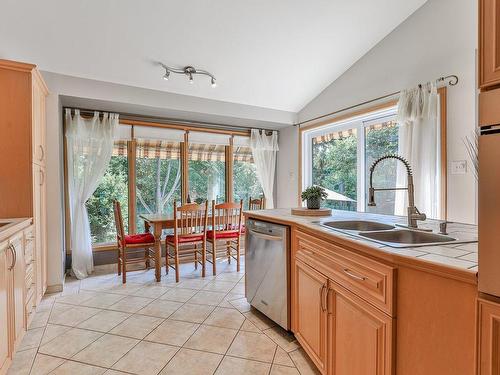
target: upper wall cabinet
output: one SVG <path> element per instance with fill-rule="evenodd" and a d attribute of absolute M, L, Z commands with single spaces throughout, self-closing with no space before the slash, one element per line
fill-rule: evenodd
<path fill-rule="evenodd" d="M 500 84 L 500 0 L 480 0 L 479 4 L 479 87 L 482 89 L 488 89 Z"/>

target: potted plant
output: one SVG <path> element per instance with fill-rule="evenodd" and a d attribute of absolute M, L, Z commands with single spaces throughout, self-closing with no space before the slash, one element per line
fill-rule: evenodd
<path fill-rule="evenodd" d="M 317 186 L 313 185 L 304 190 L 301 195 L 302 201 L 306 201 L 307 207 L 309 209 L 319 209 L 322 201 L 328 196 L 324 188 Z"/>

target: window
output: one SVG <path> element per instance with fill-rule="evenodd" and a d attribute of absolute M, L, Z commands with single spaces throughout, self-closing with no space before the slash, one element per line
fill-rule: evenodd
<path fill-rule="evenodd" d="M 336 209 L 356 211 L 366 211 L 384 214 L 394 214 L 395 191 L 389 191 L 377 192 L 377 207 L 367 207 L 367 195 L 369 184 L 369 168 L 376 159 L 383 155 L 397 153 L 398 149 L 398 128 L 395 122 L 396 108 L 392 107 L 385 110 L 372 113 L 309 131 L 304 131 L 302 135 L 303 147 L 303 186 L 318 185 L 326 189 L 328 194 L 326 206 Z M 388 160 L 381 163 L 373 177 L 374 181 L 374 186 L 382 188 L 391 188 L 396 186 L 397 165 L 395 160 Z"/>
<path fill-rule="evenodd" d="M 255 164 L 254 163 L 250 147 L 242 146 L 234 146 L 233 177 L 233 201 L 236 202 L 243 200 L 243 207 L 246 209 L 249 205 L 249 198 L 253 199 L 262 197 L 263 191 L 257 177 Z"/>
<path fill-rule="evenodd" d="M 140 217 L 141 214 L 172 214 L 174 200 L 181 202 L 181 175 L 180 152 L 180 143 L 173 141 L 161 141 L 139 140 L 136 143 L 136 181 L 136 220 L 138 232 L 144 232 L 144 222 Z"/>
<path fill-rule="evenodd" d="M 128 171 L 127 148 L 126 141 L 118 141 L 115 145 L 110 163 L 99 185 L 94 193 L 86 203 L 89 220 L 92 239 L 92 243 L 108 243 L 116 241 L 116 232 L 112 202 L 115 198 L 120 202 L 123 216 L 125 230 L 128 230 Z"/>

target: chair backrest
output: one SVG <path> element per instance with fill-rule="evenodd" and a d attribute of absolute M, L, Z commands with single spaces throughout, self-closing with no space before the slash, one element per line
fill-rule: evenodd
<path fill-rule="evenodd" d="M 243 207 L 243 200 L 240 201 L 240 203 L 235 203 L 229 202 L 218 204 L 217 205 L 213 199 L 212 204 L 212 230 L 219 232 L 233 232 L 241 230 Z"/>
<path fill-rule="evenodd" d="M 252 199 L 250 196 L 249 200 L 249 204 L 248 209 L 251 210 L 260 210 L 265 209 L 265 197 L 258 198 Z"/>
<path fill-rule="evenodd" d="M 124 229 L 123 220 L 120 203 L 116 200 L 113 201 L 113 206 L 115 222 L 117 237 L 118 245 L 120 246 L 124 240 L 125 238 L 125 233 Z"/>
<path fill-rule="evenodd" d="M 190 203 L 177 207 L 177 203 L 174 199 L 174 236 L 183 236 L 185 237 L 198 235 L 202 234 L 206 235 L 207 224 L 208 220 L 208 201 L 202 204 Z"/>

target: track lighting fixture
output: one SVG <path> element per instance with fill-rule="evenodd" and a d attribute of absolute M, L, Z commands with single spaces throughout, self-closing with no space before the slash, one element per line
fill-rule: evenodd
<path fill-rule="evenodd" d="M 170 73 L 183 74 L 187 76 L 189 80 L 189 83 L 194 84 L 194 75 L 205 75 L 211 78 L 211 86 L 216 88 L 216 78 L 209 72 L 204 70 L 196 69 L 191 66 L 187 66 L 181 69 L 174 68 L 167 66 L 159 61 L 159 65 L 165 70 L 165 74 L 163 75 L 163 79 L 168 80 L 170 76 Z"/>

